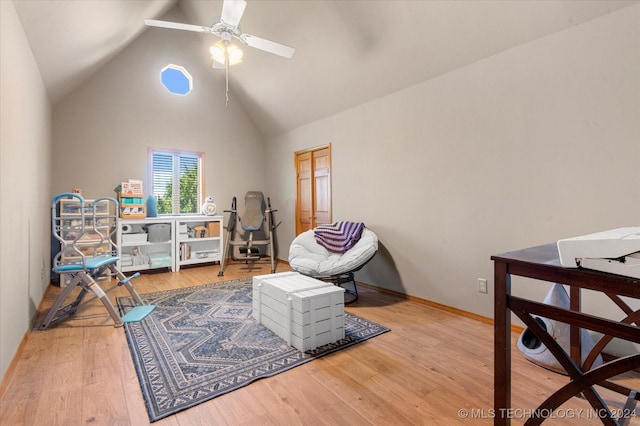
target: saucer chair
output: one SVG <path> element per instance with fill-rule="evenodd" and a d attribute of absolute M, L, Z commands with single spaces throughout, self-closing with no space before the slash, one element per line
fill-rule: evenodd
<path fill-rule="evenodd" d="M 289 264 L 293 270 L 307 276 L 337 285 L 345 288 L 345 304 L 354 303 L 358 298 L 358 293 L 354 273 L 362 268 L 376 254 L 378 247 L 378 239 L 376 234 L 368 228 L 364 228 L 360 238 L 356 244 L 344 253 L 334 253 L 317 243 L 314 234 L 314 230 L 309 230 L 300 234 L 292 241 L 289 252 Z M 343 287 L 350 282 L 352 288 Z"/>

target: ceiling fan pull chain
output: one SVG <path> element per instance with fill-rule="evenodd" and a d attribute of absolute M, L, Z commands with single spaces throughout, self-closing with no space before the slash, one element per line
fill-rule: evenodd
<path fill-rule="evenodd" d="M 226 84 L 226 104 L 227 108 L 229 104 L 229 79 L 228 75 L 229 71 L 229 60 L 228 55 L 225 54 L 225 64 Z"/>

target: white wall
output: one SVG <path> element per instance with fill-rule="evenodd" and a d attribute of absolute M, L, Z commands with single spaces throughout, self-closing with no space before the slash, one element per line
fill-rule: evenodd
<path fill-rule="evenodd" d="M 380 238 L 381 248 L 375 259 L 356 277 L 362 281 L 486 316 L 493 317 L 493 267 L 491 255 L 621 226 L 640 225 L 640 24 L 640 4 L 534 41 L 377 100 L 302 127 L 268 141 L 269 189 L 284 225 L 279 228 L 280 256 L 284 258 L 295 231 L 295 180 L 293 152 L 332 143 L 333 219 L 364 221 Z M 518 286 L 514 279 L 515 292 L 542 300 L 551 285 L 537 282 Z M 477 293 L 478 277 L 489 279 L 489 295 Z M 599 309 L 598 304 L 586 298 L 587 309 Z"/>
<path fill-rule="evenodd" d="M 2 174 L 0 181 L 0 377 L 3 377 L 24 335 L 28 331 L 49 279 L 49 238 L 50 232 L 49 197 L 51 141 L 51 109 L 38 69 L 12 2 L 0 0 L 0 113 L 0 169 Z"/>
<path fill-rule="evenodd" d="M 264 147 L 261 137 L 235 98 L 231 96 L 229 106 L 225 107 L 224 71 L 210 69 L 211 62 L 208 51 L 204 51 L 196 33 L 150 28 L 121 53 L 53 109 L 53 194 L 68 191 L 75 187 L 82 187 L 84 197 L 115 196 L 113 189 L 123 180 L 131 178 L 147 179 L 147 155 L 149 147 L 205 152 L 205 195 L 212 195 L 219 210 L 229 208 L 233 195 L 242 196 L 249 190 L 262 188 L 265 168 L 263 159 Z M 193 77 L 193 90 L 187 97 L 170 94 L 160 83 L 160 70 L 170 63 L 184 66 Z M 187 19 L 175 7 L 164 19 L 182 22 Z"/>

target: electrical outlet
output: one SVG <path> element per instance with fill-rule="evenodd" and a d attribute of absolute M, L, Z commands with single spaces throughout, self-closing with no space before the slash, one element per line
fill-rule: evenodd
<path fill-rule="evenodd" d="M 483 293 L 487 293 L 487 281 L 486 279 L 478 278 L 478 292 Z"/>

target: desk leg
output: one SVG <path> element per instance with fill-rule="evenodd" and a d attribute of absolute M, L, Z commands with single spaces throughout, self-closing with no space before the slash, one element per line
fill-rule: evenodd
<path fill-rule="evenodd" d="M 570 324 L 570 356 L 574 363 L 582 369 L 583 368 L 581 352 L 581 329 L 573 324 Z M 570 286 L 569 292 L 570 300 L 570 310 L 574 312 L 581 312 L 581 289 L 576 286 Z"/>
<path fill-rule="evenodd" d="M 508 410 L 511 404 L 511 318 L 508 303 L 511 287 L 510 276 L 507 272 L 507 267 L 505 263 L 495 262 L 494 269 L 494 281 L 495 285 L 494 304 L 494 413 L 494 425 L 510 425 L 510 419 L 508 416 Z"/>

